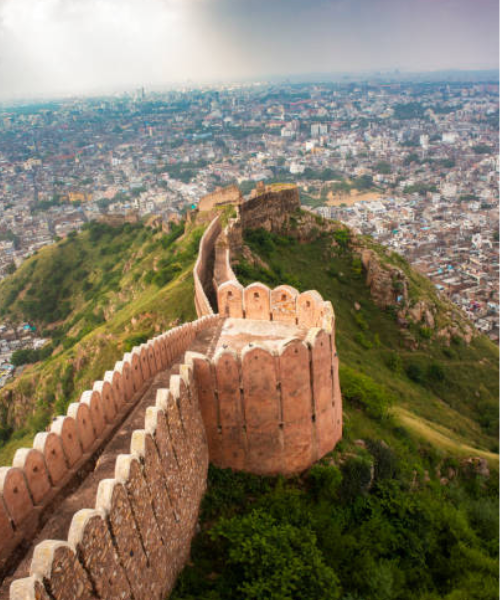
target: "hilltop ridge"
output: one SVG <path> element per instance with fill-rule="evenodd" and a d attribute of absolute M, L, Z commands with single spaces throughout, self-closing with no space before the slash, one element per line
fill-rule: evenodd
<path fill-rule="evenodd" d="M 24 600 L 32 594 L 64 600 L 74 597 L 76 586 L 97 597 L 163 598 L 187 559 L 200 508 L 202 529 L 194 544 L 194 565 L 186 568 L 172 597 L 199 597 L 230 598 L 235 589 L 253 594 L 271 585 L 270 599 L 297 592 L 289 580 L 271 576 L 283 552 L 292 554 L 307 598 L 340 598 L 341 591 L 368 594 L 383 589 L 381 598 L 394 599 L 414 588 L 414 598 L 424 598 L 425 587 L 443 595 L 478 589 L 468 567 L 441 582 L 446 565 L 436 566 L 424 581 L 424 567 L 415 564 L 415 556 L 433 566 L 449 527 L 461 526 L 447 542 L 452 549 L 449 566 L 468 558 L 461 540 L 469 540 L 477 567 L 483 560 L 481 585 L 494 590 L 494 541 L 489 530 L 495 479 L 489 473 L 498 469 L 498 439 L 495 434 L 496 350 L 483 336 L 469 335 L 468 325 L 409 266 L 337 223 L 323 221 L 299 209 L 297 189 L 289 186 L 264 189 L 234 211 L 189 216 L 186 230 L 163 242 L 169 252 L 155 273 L 165 270 L 172 281 L 152 295 L 147 285 L 138 290 L 138 307 L 156 309 L 160 293 L 170 299 L 181 282 L 189 278 L 199 319 L 135 344 L 133 350 L 52 424 L 49 435 L 60 437 L 67 460 L 77 440 L 84 452 L 76 461 L 88 461 L 105 441 L 111 439 L 97 465 L 93 488 L 96 509 L 81 508 L 58 534 L 69 542 L 37 541 L 14 575 L 10 598 Z M 31 535 L 30 520 L 42 517 L 53 492 L 55 460 L 39 439 L 32 450 L 17 451 L 12 468 L 0 471 L 2 526 L 5 540 Z M 367 511 L 368 503 L 386 526 L 391 501 L 412 506 L 410 522 L 419 514 L 431 547 L 404 551 L 400 541 L 408 537 L 406 520 L 388 546 L 382 540 L 377 547 L 358 530 L 358 521 L 377 527 Z M 321 529 L 348 546 L 348 532 L 340 530 L 348 523 L 356 535 L 350 546 L 368 546 L 370 559 L 357 565 L 363 581 L 352 579 L 351 567 L 342 566 Z M 272 554 L 253 551 L 245 557 L 240 534 L 259 547 L 267 530 L 275 532 L 267 542 Z M 131 425 L 145 427 L 135 431 L 120 424 L 125 406 L 141 406 Z M 475 498 L 483 489 L 487 524 L 477 521 Z M 94 560 L 102 555 L 114 578 L 103 578 Z M 215 545 L 213 558 L 198 560 L 221 535 L 227 542 Z M 421 511 L 431 501 L 440 515 L 430 520 Z M 233 566 L 241 564 L 245 574 L 241 586 L 234 581 Z M 116 444 L 129 444 L 131 454 L 116 456 Z M 352 501 L 365 511 L 354 517 L 345 503 Z M 211 464 L 255 474 L 243 475 L 207 466 Z M 76 441 L 61 427 L 75 422 Z M 248 509 L 241 504 L 241 489 L 249 489 Z M 171 387 L 157 389 L 154 406 L 148 390 L 164 384 Z M 296 475 L 286 481 L 267 479 L 277 474 Z M 171 564 L 173 568 L 150 570 L 149 564 Z M 40 487 L 42 480 L 50 492 L 45 498 Z M 373 574 L 383 569 L 383 583 Z M 333 510 L 340 520 L 325 516 Z"/>

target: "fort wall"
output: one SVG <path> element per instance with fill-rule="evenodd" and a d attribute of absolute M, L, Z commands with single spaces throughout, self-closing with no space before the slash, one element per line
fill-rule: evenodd
<path fill-rule="evenodd" d="M 187 560 L 198 517 L 199 507 L 205 490 L 209 457 L 205 431 L 198 408 L 197 388 L 190 364 L 180 366 L 180 375 L 172 375 L 169 389 L 158 389 L 155 405 L 147 409 L 144 428 L 133 432 L 129 454 L 121 454 L 116 458 L 114 478 L 100 480 L 94 507 L 80 510 L 74 514 L 66 541 L 45 540 L 34 548 L 29 577 L 13 581 L 9 595 L 12 600 L 25 600 L 32 598 L 104 600 L 162 600 L 172 589 L 177 576 Z"/>
<path fill-rule="evenodd" d="M 199 200 L 198 207 L 198 211 L 209 211 L 218 206 L 222 206 L 230 204 L 233 205 L 239 205 L 243 199 L 240 189 L 237 185 L 232 185 L 216 189 L 215 191 L 204 196 Z"/>
<path fill-rule="evenodd" d="M 240 206 L 239 211 L 242 230 L 261 228 L 278 233 L 282 231 L 284 224 L 287 223 L 291 215 L 300 208 L 300 200 L 298 188 L 294 185 L 283 185 L 279 186 L 267 186 L 264 192 L 246 201 Z"/>
<path fill-rule="evenodd" d="M 338 372 L 331 334 L 320 328 L 311 328 L 305 341 L 294 337 L 284 340 L 277 351 L 264 344 L 248 344 L 238 353 L 228 348 L 218 351 L 213 359 L 188 352 L 185 360 L 192 365 L 199 392 L 200 408 L 207 436 L 210 459 L 215 465 L 264 475 L 295 474 L 304 470 L 332 449 L 341 437 L 342 421 L 340 398 L 336 393 L 338 382 Z"/>
<path fill-rule="evenodd" d="M 219 217 L 215 217 L 210 224 L 204 233 L 200 241 L 198 256 L 193 273 L 195 294 L 194 299 L 197 315 L 200 317 L 215 314 L 208 296 L 212 287 L 213 268 L 215 243 L 222 229 Z"/>
<path fill-rule="evenodd" d="M 126 353 L 122 361 L 117 362 L 113 371 L 107 371 L 103 379 L 95 383 L 92 389 L 83 393 L 78 402 L 69 405 L 66 415 L 57 417 L 53 421 L 49 431 L 37 433 L 32 448 L 22 448 L 16 451 L 11 467 L 0 467 L 0 567 L 4 570 L 16 548 L 32 539 L 45 520 L 45 514 L 80 472 L 116 430 L 141 397 L 155 375 L 176 361 L 190 346 L 197 332 L 213 325 L 219 317 L 213 315 L 177 327 Z"/>
<path fill-rule="evenodd" d="M 32 448 L 18 450 L 11 467 L 0 468 L 0 560 L 5 565 L 17 546 L 29 543 L 40 528 L 45 513 L 118 429 L 157 373 L 170 367 L 184 354 L 179 375 L 171 375 L 168 389 L 158 389 L 153 405 L 146 408 L 143 428 L 132 432 L 129 453 L 116 456 L 113 477 L 99 481 L 94 505 L 74 513 L 66 540 L 45 540 L 34 548 L 28 577 L 14 580 L 9 591 L 11 600 L 70 600 L 159 599 L 169 593 L 187 561 L 205 488 L 209 460 L 217 466 L 267 475 L 299 473 L 332 450 L 342 434 L 342 408 L 335 343 L 335 317 L 332 305 L 313 290 L 301 293 L 287 285 L 272 290 L 260 282 L 243 287 L 237 280 L 230 263 L 231 238 L 244 226 L 278 228 L 284 211 L 296 210 L 298 191 L 288 186 L 281 191 L 268 191 L 240 206 L 240 218 L 223 231 L 218 217 L 212 220 L 200 242 L 199 253 L 194 270 L 195 304 L 199 319 L 169 331 L 130 351 L 63 415 L 54 419 L 50 430 L 37 435 Z M 256 322 L 262 332 L 262 321 L 278 321 L 272 326 L 298 332 L 285 340 L 222 347 L 213 355 L 213 338 L 204 354 L 189 351 L 197 334 L 225 319 L 236 319 L 250 331 Z M 258 203 L 268 202 L 260 217 Z"/>

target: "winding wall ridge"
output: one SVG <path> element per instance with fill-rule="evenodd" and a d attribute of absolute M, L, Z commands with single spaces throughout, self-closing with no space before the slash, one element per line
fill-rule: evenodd
<path fill-rule="evenodd" d="M 214 251 L 215 243 L 221 231 L 221 226 L 220 219 L 217 215 L 212 221 L 204 233 L 200 241 L 199 248 L 198 257 L 196 261 L 193 274 L 194 280 L 195 296 L 194 300 L 197 314 L 200 317 L 207 315 L 213 315 L 214 311 L 207 296 L 205 289 L 208 283 L 210 277 L 208 266 L 210 256 Z"/>
<path fill-rule="evenodd" d="M 342 434 L 342 408 L 335 343 L 335 318 L 333 308 L 316 291 L 299 292 L 287 285 L 271 289 L 258 282 L 243 288 L 231 268 L 228 235 L 231 225 L 223 231 L 218 217 L 214 218 L 202 237 L 194 270 L 194 300 L 199 319 L 169 331 L 130 351 L 63 415 L 55 419 L 49 431 L 38 434 L 31 449 L 19 449 L 10 468 L 0 468 L 0 558 L 5 560 L 17 545 L 32 539 L 45 509 L 120 424 L 157 373 L 168 368 L 185 353 L 179 375 L 171 375 L 168 389 L 158 389 L 154 405 L 146 408 L 143 428 L 132 432 L 129 454 L 119 454 L 114 464 L 114 477 L 100 480 L 94 506 L 74 513 L 66 540 L 45 540 L 34 548 L 29 576 L 12 581 L 10 600 L 144 600 L 165 598 L 187 560 L 206 483 L 208 463 L 264 474 L 298 473 L 333 449 Z M 225 346 L 212 357 L 189 350 L 197 334 L 228 318 L 286 322 L 305 335 L 286 339 L 278 346 L 250 343 L 239 352 Z M 210 304 L 207 286 L 213 286 L 217 299 L 219 315 Z"/>
<path fill-rule="evenodd" d="M 180 368 L 180 375 L 172 375 L 169 389 L 158 389 L 155 405 L 146 410 L 144 429 L 133 431 L 129 454 L 121 454 L 116 458 L 114 478 L 100 480 L 94 507 L 80 510 L 74 514 L 66 541 L 45 540 L 34 548 L 29 577 L 16 580 L 11 584 L 10 595 L 11 600 L 25 600 L 33 598 L 61 600 L 87 599 L 161 600 L 172 588 L 178 574 L 187 561 L 202 497 L 205 490 L 209 457 L 205 430 L 198 407 L 197 389 L 191 366 L 183 363 Z M 217 317 L 204 317 L 199 324 L 208 324 Z"/>

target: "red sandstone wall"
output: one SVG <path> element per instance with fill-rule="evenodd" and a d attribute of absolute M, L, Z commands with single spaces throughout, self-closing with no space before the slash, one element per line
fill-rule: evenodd
<path fill-rule="evenodd" d="M 29 578 L 14 581 L 11 586 L 10 600 L 44 599 L 71 600 L 78 598 L 88 600 L 106 599 L 161 600 L 170 592 L 180 571 L 188 559 L 191 540 L 195 531 L 200 503 L 205 490 L 208 465 L 208 449 L 205 431 L 199 408 L 197 388 L 190 365 L 181 365 L 180 374 L 171 376 L 170 389 L 158 390 L 155 405 L 147 409 L 144 429 L 133 432 L 129 454 L 118 456 L 115 466 L 115 477 L 100 482 L 94 508 L 80 510 L 74 515 L 66 541 L 45 540 L 34 549 Z M 215 317 L 207 317 L 177 328 L 144 346 L 140 352 L 143 357 L 158 341 L 165 346 L 164 363 L 168 363 L 169 351 L 173 357 L 190 343 L 195 332 L 211 324 Z M 11 477 L 15 476 L 19 494 L 20 482 L 28 480 L 28 475 L 19 470 L 9 469 Z M 149 366 L 152 370 L 163 367 L 160 350 L 157 356 L 162 365 Z"/>
<path fill-rule="evenodd" d="M 214 249 L 215 243 L 221 231 L 221 226 L 219 217 L 215 217 L 212 221 L 202 237 L 200 242 L 198 256 L 193 272 L 195 292 L 195 305 L 198 317 L 209 315 L 213 315 L 214 311 L 208 299 L 204 288 L 212 279 L 212 274 L 209 270 L 209 258 Z"/>
<path fill-rule="evenodd" d="M 158 371 L 165 369 L 177 359 L 191 344 L 198 331 L 210 326 L 219 317 L 211 316 L 175 328 L 134 349 L 115 365 L 114 370 L 106 372 L 103 380 L 95 383 L 92 390 L 83 393 L 79 402 L 69 405 L 66 416 L 59 416 L 53 421 L 50 431 L 42 432 L 35 437 L 32 448 L 22 448 L 16 452 L 12 467 L 0 467 L 0 567 L 4 565 L 17 546 L 32 539 L 39 525 L 42 514 L 62 490 L 101 447 L 116 427 L 128 414 Z M 204 487 L 204 479 L 199 485 Z"/>
<path fill-rule="evenodd" d="M 295 339 L 286 340 L 276 353 L 263 345 L 249 345 L 238 355 L 230 349 L 218 352 L 212 361 L 203 355 L 187 352 L 186 361 L 192 365 L 199 392 L 200 407 L 207 435 L 210 459 L 215 465 L 267 475 L 282 473 L 290 475 L 304 470 L 334 448 L 342 434 L 342 408 L 336 355 L 332 333 L 318 328 L 312 328 L 305 342 Z"/>
<path fill-rule="evenodd" d="M 218 286 L 217 295 L 219 314 L 226 317 L 262 320 L 277 320 L 290 322 L 306 328 L 321 327 L 331 332 L 334 328 L 334 315 L 333 308 L 330 302 L 324 301 L 319 293 L 315 291 L 308 291 L 301 293 L 289 286 L 283 285 L 271 290 L 262 283 L 253 283 L 245 288 L 235 279 L 229 279 Z"/>

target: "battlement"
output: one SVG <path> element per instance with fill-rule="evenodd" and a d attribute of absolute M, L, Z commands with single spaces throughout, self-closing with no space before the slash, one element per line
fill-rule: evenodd
<path fill-rule="evenodd" d="M 56 417 L 49 431 L 38 433 L 31 448 L 17 451 L 12 466 L 0 468 L 0 565 L 5 573 L 11 568 L 11 600 L 134 599 L 162 599 L 170 591 L 187 561 L 205 487 L 209 460 L 216 465 L 267 475 L 300 473 L 333 449 L 342 434 L 342 407 L 335 342 L 335 317 L 332 305 L 314 291 L 300 292 L 284 284 L 272 290 L 260 282 L 242 287 L 231 268 L 228 238 L 245 221 L 255 225 L 259 202 L 272 202 L 264 216 L 269 227 L 278 227 L 279 207 L 294 208 L 296 189 L 290 187 L 266 192 L 240 206 L 240 217 L 223 230 L 218 216 L 212 220 L 201 239 L 194 271 L 194 300 L 199 319 L 173 329 L 132 350 L 74 403 L 69 406 L 66 416 Z M 67 525 L 50 528 L 65 518 L 57 514 L 57 502 L 68 496 L 70 511 Z"/>

